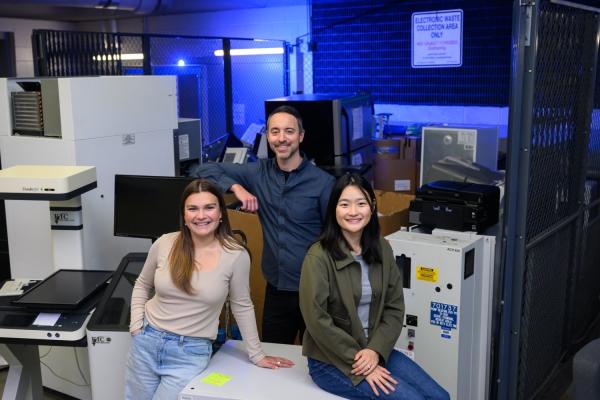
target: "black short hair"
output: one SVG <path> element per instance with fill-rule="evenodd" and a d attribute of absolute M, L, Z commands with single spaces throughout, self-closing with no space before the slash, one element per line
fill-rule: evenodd
<path fill-rule="evenodd" d="M 291 115 L 295 117 L 297 121 L 300 133 L 304 130 L 303 127 L 302 118 L 298 110 L 295 108 L 291 106 L 287 105 L 281 105 L 276 108 L 268 115 L 267 122 L 267 130 L 268 132 L 268 127 L 271 116 L 278 113 L 286 113 Z"/>

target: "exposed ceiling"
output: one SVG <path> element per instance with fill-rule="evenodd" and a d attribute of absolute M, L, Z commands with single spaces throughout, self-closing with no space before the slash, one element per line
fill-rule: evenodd
<path fill-rule="evenodd" d="M 34 19 L 77 22 L 100 20 L 108 20 L 116 18 L 131 18 L 146 15 L 160 15 L 208 12 L 242 9 L 298 5 L 305 5 L 308 0 L 115 0 L 0 0 L 0 17 Z"/>

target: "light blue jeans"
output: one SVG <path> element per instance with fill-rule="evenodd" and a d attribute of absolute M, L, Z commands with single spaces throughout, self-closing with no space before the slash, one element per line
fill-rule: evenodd
<path fill-rule="evenodd" d="M 395 390 L 388 395 L 378 388 L 379 398 L 375 395 L 367 381 L 363 379 L 358 385 L 354 386 L 351 380 L 333 365 L 309 358 L 308 362 L 309 372 L 314 382 L 324 390 L 347 399 L 361 400 L 366 399 L 422 400 L 426 399 L 449 400 L 449 394 L 438 384 L 420 367 L 416 363 L 400 352 L 393 350 L 388 360 L 386 367 L 397 382 Z"/>
<path fill-rule="evenodd" d="M 180 391 L 187 385 L 192 378 L 202 372 L 208 365 L 212 351 L 212 342 L 207 339 L 179 335 L 166 331 L 159 330 L 146 324 L 141 332 L 133 337 L 127 363 L 125 382 L 125 399 L 130 400 L 176 400 Z"/>

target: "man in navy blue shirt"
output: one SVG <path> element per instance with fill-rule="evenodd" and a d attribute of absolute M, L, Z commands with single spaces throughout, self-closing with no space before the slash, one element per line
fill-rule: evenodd
<path fill-rule="evenodd" d="M 289 106 L 279 106 L 267 118 L 267 141 L 276 158 L 245 164 L 203 164 L 195 171 L 194 175 L 207 178 L 217 183 L 224 191 L 230 190 L 242 204 L 242 210 L 257 212 L 262 225 L 264 238 L 262 268 L 267 283 L 263 315 L 262 340 L 266 342 L 293 344 L 297 334 L 302 338 L 304 325 L 298 302 L 298 291 L 301 265 L 309 245 L 315 241 L 320 233 L 330 192 L 334 181 L 333 177 L 314 165 L 300 153 L 299 147 L 304 137 L 301 117 L 297 110 Z"/>

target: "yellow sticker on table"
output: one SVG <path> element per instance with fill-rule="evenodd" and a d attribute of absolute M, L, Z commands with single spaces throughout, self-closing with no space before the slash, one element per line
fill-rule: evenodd
<path fill-rule="evenodd" d="M 226 383 L 232 379 L 232 377 L 224 374 L 218 373 L 212 373 L 201 379 L 202 382 L 212 385 L 217 386 L 222 386 Z"/>
<path fill-rule="evenodd" d="M 416 272 L 416 279 L 430 282 L 434 282 L 434 283 L 438 281 L 438 268 L 432 268 L 419 265 L 417 265 Z"/>

